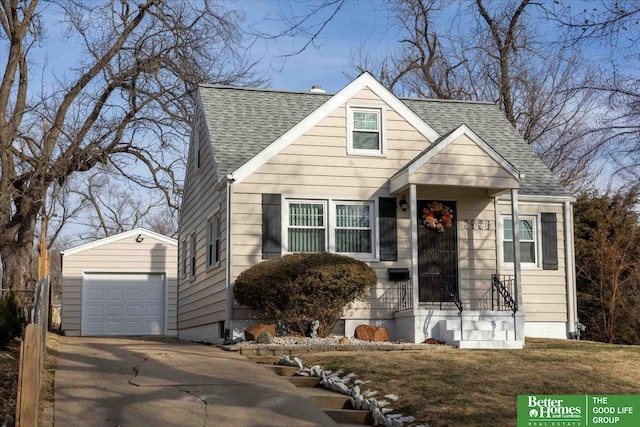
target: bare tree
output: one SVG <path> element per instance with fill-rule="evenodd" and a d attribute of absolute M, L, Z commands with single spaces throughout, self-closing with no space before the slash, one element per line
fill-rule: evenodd
<path fill-rule="evenodd" d="M 450 35 L 441 31 L 438 24 L 442 20 L 442 16 L 451 2 L 446 0 L 402 0 L 397 2 L 396 17 L 397 25 L 404 36 L 400 41 L 399 49 L 387 57 L 376 56 L 362 48 L 351 62 L 359 72 L 367 71 L 375 75 L 389 89 L 401 94 L 444 99 L 470 99 L 474 96 L 469 91 L 469 86 L 463 66 L 468 60 L 463 56 L 453 55 L 449 48 L 455 42 Z"/>
<path fill-rule="evenodd" d="M 536 29 L 542 21 L 544 11 L 539 4 L 525 0 L 502 2 L 488 4 L 483 1 L 453 3 L 441 0 L 397 0 L 397 23 L 404 36 L 400 42 L 400 49 L 392 57 L 373 59 L 364 51 L 356 65 L 359 71 L 367 70 L 377 75 L 384 84 L 396 93 L 415 96 L 471 100 L 494 101 L 503 111 L 506 117 L 563 183 L 574 188 L 579 188 L 598 152 L 598 144 L 591 135 L 590 116 L 598 104 L 598 92 L 591 89 L 594 71 L 586 67 L 582 57 L 576 53 L 549 44 L 547 36 Z"/>
<path fill-rule="evenodd" d="M 81 231 L 80 238 L 84 240 L 94 240 L 120 233 L 143 225 L 144 218 L 156 208 L 167 204 L 163 198 L 153 200 L 148 192 L 143 192 L 129 181 L 118 176 L 111 171 L 96 167 L 97 171 L 86 178 L 86 182 L 82 189 L 75 194 L 80 203 L 88 207 L 83 213 L 85 218 L 86 230 Z"/>
<path fill-rule="evenodd" d="M 177 211 L 171 209 L 166 206 L 160 206 L 153 211 L 145 220 L 145 226 L 151 230 L 163 235 L 177 239 L 179 230 L 178 225 Z"/>
<path fill-rule="evenodd" d="M 592 137 L 599 139 L 611 158 L 618 174 L 626 175 L 629 182 L 637 182 L 640 178 L 640 79 L 638 75 L 640 55 L 640 6 L 637 1 L 619 0 L 614 2 L 608 1 L 593 2 L 588 8 L 576 7 L 568 1 L 550 10 L 549 14 L 557 20 L 565 31 L 564 36 L 567 44 L 578 49 L 589 49 L 596 52 L 602 58 L 606 73 L 603 78 L 593 83 L 594 90 L 600 91 L 606 96 L 608 111 L 603 114 Z"/>
<path fill-rule="evenodd" d="M 49 190 L 56 186 L 62 187 L 76 173 L 90 170 L 97 165 L 107 165 L 143 188 L 159 190 L 169 205 L 176 206 L 181 192 L 173 167 L 182 153 L 192 103 L 191 92 L 199 82 L 245 85 L 256 85 L 264 82 L 252 72 L 252 65 L 242 54 L 241 14 L 207 2 L 141 0 L 136 3 L 112 0 L 105 5 L 68 0 L 40 5 L 39 0 L 6 0 L 1 3 L 0 22 L 2 29 L 0 42 L 7 53 L 0 88 L 0 252 L 3 270 L 2 285 L 7 288 L 28 288 L 32 282 L 28 269 L 37 220 Z M 42 20 L 45 12 L 49 16 L 59 13 L 67 27 L 67 35 L 82 44 L 82 59 L 53 83 L 53 87 L 33 85 L 30 63 L 34 45 L 46 42 Z"/>

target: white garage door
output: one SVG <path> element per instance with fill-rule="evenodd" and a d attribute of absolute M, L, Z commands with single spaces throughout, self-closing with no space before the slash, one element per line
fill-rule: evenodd
<path fill-rule="evenodd" d="M 165 295 L 163 274 L 93 273 L 85 275 L 83 279 L 82 326 L 82 335 L 86 336 L 105 335 L 160 335 L 164 334 Z"/>

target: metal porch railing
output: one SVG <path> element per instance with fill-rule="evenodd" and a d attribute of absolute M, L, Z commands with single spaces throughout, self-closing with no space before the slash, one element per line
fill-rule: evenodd
<path fill-rule="evenodd" d="M 492 274 L 492 310 L 505 311 L 511 311 L 514 324 L 514 340 L 517 340 L 517 323 L 516 314 L 518 310 L 517 302 L 512 295 L 515 295 L 515 279 L 511 276 L 499 276 L 496 274 Z"/>
<path fill-rule="evenodd" d="M 451 299 L 449 300 L 454 303 L 458 309 L 458 314 L 460 326 L 460 341 L 464 340 L 463 325 L 463 319 L 462 315 L 463 311 L 463 304 L 459 296 L 458 290 L 451 286 L 451 285 L 441 273 L 440 276 L 441 292 L 443 293 L 443 297 L 447 297 Z M 441 298 L 442 302 L 445 298 Z"/>

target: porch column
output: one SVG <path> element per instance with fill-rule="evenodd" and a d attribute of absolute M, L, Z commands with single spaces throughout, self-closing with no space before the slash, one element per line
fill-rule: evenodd
<path fill-rule="evenodd" d="M 412 260 L 412 307 L 414 310 L 418 308 L 419 304 L 419 289 L 418 266 L 418 223 L 417 200 L 416 184 L 410 184 L 409 191 L 410 217 Z"/>
<path fill-rule="evenodd" d="M 511 209 L 513 228 L 513 241 L 514 249 L 513 247 L 514 265 L 514 293 L 515 291 L 514 299 L 518 305 L 518 310 L 522 310 L 522 298 L 521 275 L 521 256 L 519 236 L 518 198 L 518 189 L 511 189 Z"/>

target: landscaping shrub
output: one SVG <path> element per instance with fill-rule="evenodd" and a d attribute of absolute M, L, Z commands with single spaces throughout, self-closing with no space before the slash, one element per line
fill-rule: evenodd
<path fill-rule="evenodd" d="M 0 299 L 0 349 L 4 349 L 11 341 L 15 337 L 20 337 L 26 322 L 23 309 L 18 299 L 12 291 L 11 293 Z"/>
<path fill-rule="evenodd" d="M 238 303 L 249 307 L 259 312 L 265 319 L 276 320 L 287 330 L 305 335 L 312 321 L 319 320 L 318 336 L 325 337 L 331 332 L 343 314 L 345 305 L 364 295 L 378 281 L 375 271 L 365 263 L 349 257 L 327 253 L 300 253 L 269 260 L 261 263 L 241 273 L 235 281 L 233 294 Z"/>

